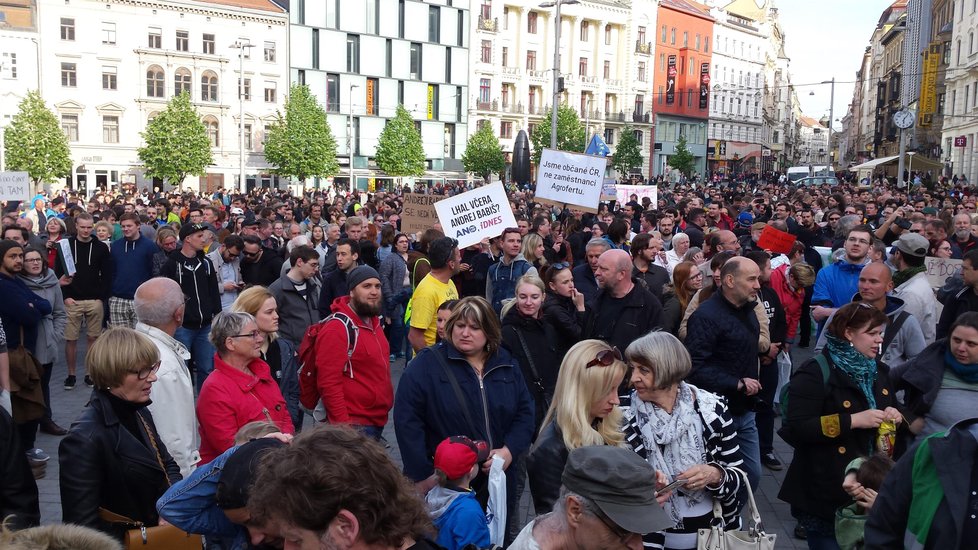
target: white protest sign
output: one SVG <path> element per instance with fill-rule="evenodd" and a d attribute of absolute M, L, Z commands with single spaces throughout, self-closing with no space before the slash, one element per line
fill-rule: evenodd
<path fill-rule="evenodd" d="M 535 198 L 561 206 L 572 205 L 588 211 L 596 212 L 600 201 L 607 161 L 605 157 L 560 151 L 546 148 L 542 152 L 537 177 Z"/>
<path fill-rule="evenodd" d="M 932 287 L 937 288 L 942 287 L 945 283 L 946 279 L 960 273 L 962 269 L 962 260 L 931 257 L 925 257 L 925 263 L 926 273 L 929 281 Z"/>
<path fill-rule="evenodd" d="M 0 172 L 0 200 L 9 201 L 26 201 L 30 199 L 31 195 L 31 190 L 30 179 L 27 172 Z"/>
<path fill-rule="evenodd" d="M 76 267 L 69 239 L 65 238 L 57 242 L 60 246 L 64 263 L 65 272 L 69 277 L 73 277 L 76 272 Z"/>
<path fill-rule="evenodd" d="M 477 243 L 483 239 L 499 236 L 505 228 L 517 225 L 502 183 L 497 182 L 461 194 L 438 201 L 434 205 L 439 220 L 446 236 L 456 239 L 461 249 Z"/>
<path fill-rule="evenodd" d="M 636 195 L 638 204 L 642 204 L 644 197 L 649 197 L 651 202 L 651 209 L 658 209 L 657 185 L 637 185 L 617 184 L 616 189 L 617 201 L 623 205 L 630 201 L 630 195 Z"/>

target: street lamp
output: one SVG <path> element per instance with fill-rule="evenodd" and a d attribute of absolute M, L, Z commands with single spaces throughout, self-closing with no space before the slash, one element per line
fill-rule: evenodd
<path fill-rule="evenodd" d="M 566 5 L 579 4 L 579 0 L 555 0 L 542 3 L 538 7 L 545 8 L 555 7 L 555 20 L 556 22 L 554 36 L 554 66 L 552 111 L 551 114 L 552 119 L 551 124 L 551 142 L 550 146 L 553 150 L 557 148 L 557 116 L 559 96 L 560 52 L 560 40 L 561 22 L 560 9 L 562 5 Z"/>
<path fill-rule="evenodd" d="M 239 60 L 239 80 L 238 84 L 239 112 L 239 192 L 243 193 L 246 192 L 245 172 L 244 128 L 244 85 L 243 64 L 244 54 L 247 48 L 251 48 L 253 44 L 236 41 L 230 47 L 230 48 L 239 50 L 238 54 Z"/>
<path fill-rule="evenodd" d="M 348 95 L 349 99 L 349 108 L 347 134 L 347 146 L 349 157 L 349 191 L 352 192 L 355 186 L 354 181 L 354 157 L 352 145 L 352 138 L 353 126 L 352 122 L 353 118 L 353 89 L 359 88 L 359 84 L 349 84 L 349 91 Z"/>

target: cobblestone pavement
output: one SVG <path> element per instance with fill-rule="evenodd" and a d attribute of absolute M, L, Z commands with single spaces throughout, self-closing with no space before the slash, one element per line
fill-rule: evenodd
<path fill-rule="evenodd" d="M 787 504 L 776 498 L 786 470 L 776 472 L 763 468 L 760 488 L 755 497 L 766 532 L 777 534 L 777 548 L 796 549 L 808 548 L 804 541 L 793 538 L 792 534 L 795 524 Z M 42 523 L 48 524 L 61 522 L 62 514 L 58 478 L 58 443 L 61 438 L 39 433 L 36 445 L 51 455 L 45 477 L 37 481 L 40 497 Z M 67 374 L 63 357 L 55 364 L 51 393 L 54 406 L 54 420 L 67 429 L 87 402 L 92 391 L 83 384 L 84 370 L 80 364 L 78 371 L 78 384 L 72 392 L 63 390 L 62 382 Z M 791 461 L 792 449 L 775 436 L 776 453 L 785 464 Z M 399 464 L 400 462 L 393 425 L 389 423 L 384 435 L 390 443 L 390 453 Z M 522 513 L 526 519 L 534 516 L 528 490 L 522 501 Z M 810 357 L 810 350 L 799 349 L 794 353 L 796 364 Z M 392 366 L 392 373 L 396 385 L 403 368 L 403 359 Z M 83 363 L 85 343 L 79 341 L 79 362 Z"/>

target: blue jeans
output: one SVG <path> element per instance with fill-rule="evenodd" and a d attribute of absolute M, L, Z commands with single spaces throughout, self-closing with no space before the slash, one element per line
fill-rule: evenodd
<path fill-rule="evenodd" d="M 195 366 L 195 388 L 198 395 L 206 378 L 213 370 L 215 349 L 209 340 L 211 325 L 198 329 L 189 329 L 182 327 L 178 327 L 173 337 L 180 342 L 190 351 L 192 360 Z"/>
<path fill-rule="evenodd" d="M 743 461 L 742 468 L 747 475 L 752 490 L 757 490 L 761 472 L 759 437 L 754 412 L 748 412 L 741 415 L 733 415 L 732 419 L 737 432 L 736 440 L 739 446 L 740 454 Z"/>
<path fill-rule="evenodd" d="M 382 439 L 384 428 L 383 426 L 359 425 L 352 425 L 350 426 L 363 435 L 379 442 Z"/>
<path fill-rule="evenodd" d="M 839 550 L 839 545 L 836 538 L 834 521 L 830 521 L 792 508 L 792 515 L 798 520 L 798 524 L 804 528 L 806 533 L 806 540 L 810 550 Z"/>

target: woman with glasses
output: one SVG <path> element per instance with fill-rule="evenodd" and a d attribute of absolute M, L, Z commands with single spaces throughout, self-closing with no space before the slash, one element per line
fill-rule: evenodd
<path fill-rule="evenodd" d="M 703 286 L 703 272 L 692 262 L 680 262 L 672 272 L 673 282 L 664 288 L 663 299 L 662 330 L 674 335 L 678 332 L 681 321 L 692 298 Z"/>
<path fill-rule="evenodd" d="M 806 531 L 809 548 L 813 550 L 838 549 L 834 525 L 835 511 L 852 500 L 843 488 L 846 467 L 852 460 L 878 452 L 893 452 L 879 445 L 879 429 L 885 421 L 899 426 L 903 417 L 897 408 L 887 366 L 876 359 L 888 320 L 883 312 L 866 303 L 856 302 L 840 307 L 827 327 L 827 345 L 819 355 L 803 363 L 790 378 L 783 427 L 778 433 L 794 447 L 795 453 L 778 496 L 790 504 L 792 514 Z"/>
<path fill-rule="evenodd" d="M 95 385 L 90 400 L 61 443 L 59 450 L 59 476 L 63 522 L 94 528 L 121 539 L 129 526 L 118 522 L 122 516 L 150 527 L 159 525 L 156 502 L 171 484 L 181 479 L 179 468 L 162 442 L 148 408 L 152 388 L 160 362 L 157 348 L 148 338 L 131 329 L 117 327 L 105 331 L 88 351 L 85 366 Z"/>
<path fill-rule="evenodd" d="M 197 404 L 197 414 L 201 441 L 200 452 L 202 465 L 209 462 L 234 445 L 234 435 L 242 427 L 250 422 L 262 420 L 276 423 L 283 433 L 293 434 L 295 430 L 286 402 L 268 364 L 260 358 L 266 335 L 258 327 L 257 321 L 251 314 L 238 312 L 222 312 L 212 320 L 210 339 L 217 351 L 214 361 L 214 370 L 208 377 L 201 389 Z"/>
<path fill-rule="evenodd" d="M 725 400 L 714 394 L 682 381 L 691 371 L 691 358 L 685 346 L 673 335 L 663 332 L 653 332 L 631 343 L 626 350 L 625 359 L 632 368 L 629 380 L 632 390 L 621 401 L 624 437 L 628 444 L 658 472 L 662 472 L 669 482 L 685 480 L 684 484 L 672 492 L 662 505 L 675 527 L 644 536 L 645 545 L 675 550 L 691 550 L 697 547 L 697 529 L 708 528 L 713 520 L 713 504 L 716 500 L 721 506 L 725 528 L 738 526 L 741 503 L 738 497 L 745 480 L 744 474 L 733 468 L 741 466 L 735 428 Z"/>
<path fill-rule="evenodd" d="M 160 276 L 164 264 L 166 263 L 173 251 L 177 249 L 178 239 L 177 232 L 171 227 L 162 227 L 157 229 L 155 241 L 159 249 L 153 256 L 152 261 L 152 273 L 154 277 Z"/>
<path fill-rule="evenodd" d="M 932 242 L 930 247 L 928 256 L 947 259 L 953 258 L 953 247 L 950 241 L 944 239 Z"/>
<path fill-rule="evenodd" d="M 620 351 L 599 340 L 584 340 L 574 345 L 568 352 L 561 363 L 552 402 L 546 410 L 538 438 L 527 457 L 527 472 L 535 509 L 538 516 L 551 511 L 559 497 L 562 473 L 570 451 L 583 446 L 602 445 L 621 446 L 625 440 L 620 430 L 622 416 L 619 407 L 618 388 L 627 371 L 627 366 L 623 360 Z"/>

